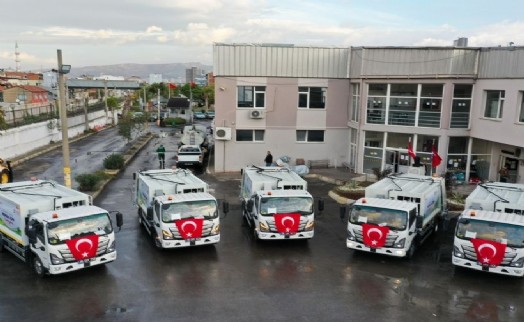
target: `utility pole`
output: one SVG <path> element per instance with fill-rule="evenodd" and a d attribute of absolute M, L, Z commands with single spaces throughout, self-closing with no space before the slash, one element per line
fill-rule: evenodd
<path fill-rule="evenodd" d="M 64 185 L 69 188 L 71 188 L 71 179 L 70 156 L 68 134 L 67 113 L 66 108 L 65 89 L 64 74 L 70 71 L 65 69 L 62 63 L 62 53 L 60 49 L 57 50 L 58 70 L 59 100 L 59 110 L 61 123 L 62 137 L 63 170 L 64 176 Z M 70 70 L 70 65 L 68 65 L 68 66 Z"/>

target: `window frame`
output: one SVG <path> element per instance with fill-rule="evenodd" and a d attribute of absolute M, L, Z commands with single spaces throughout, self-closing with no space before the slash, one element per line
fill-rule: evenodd
<path fill-rule="evenodd" d="M 265 142 L 265 130 L 263 129 L 236 129 L 235 134 L 235 141 L 238 142 L 252 142 L 250 143 L 257 142 L 255 143 L 261 142 Z M 246 139 L 243 139 L 239 140 L 239 131 L 245 132 L 246 136 L 248 132 L 252 132 L 247 136 L 251 136 L 250 140 Z M 258 139 L 261 133 L 263 139 Z"/>
<path fill-rule="evenodd" d="M 296 132 L 296 142 L 299 143 L 325 143 L 325 130 L 315 130 L 297 129 Z M 317 134 L 320 136 L 321 133 L 321 140 L 312 140 L 315 138 L 310 136 L 316 134 Z M 298 134 L 303 134 L 304 135 L 300 135 Z"/>
<path fill-rule="evenodd" d="M 487 119 L 498 120 L 502 119 L 503 115 L 503 110 L 505 98 L 505 90 L 485 90 L 485 101 L 483 117 Z M 495 111 L 497 113 L 492 113 L 492 106 L 489 104 L 494 102 L 498 102 Z M 498 100 L 490 100 L 490 94 L 495 94 L 498 93 Z"/>
<path fill-rule="evenodd" d="M 266 86 L 250 86 L 239 85 L 237 88 L 237 95 L 236 104 L 237 108 L 241 108 L 242 109 L 246 108 L 263 109 L 265 108 L 265 102 Z M 247 92 L 251 92 L 251 100 L 247 100 L 245 97 Z M 240 101 L 240 95 L 242 92 L 244 99 Z M 240 102 L 244 104 L 251 103 L 251 105 L 240 105 Z"/>
<path fill-rule="evenodd" d="M 297 108 L 302 109 L 326 110 L 327 91 L 327 87 L 303 86 L 298 86 L 298 97 Z M 320 91 L 321 102 L 320 106 L 312 106 L 312 96 L 316 95 L 317 93 L 312 93 L 312 89 L 319 89 Z M 305 102 L 300 98 L 305 96 Z M 317 101 L 313 101 L 314 104 L 317 104 Z M 306 106 L 302 106 L 304 102 Z"/>

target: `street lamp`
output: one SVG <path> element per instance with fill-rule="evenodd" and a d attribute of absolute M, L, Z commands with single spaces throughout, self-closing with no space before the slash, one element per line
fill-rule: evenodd
<path fill-rule="evenodd" d="M 59 111 L 61 123 L 62 137 L 63 168 L 64 176 L 64 183 L 66 187 L 71 188 L 71 177 L 70 160 L 69 145 L 68 134 L 67 115 L 66 108 L 65 91 L 65 87 L 64 74 L 69 73 L 71 69 L 71 65 L 62 65 L 62 53 L 59 48 L 57 51 L 58 71 L 59 101 Z"/>

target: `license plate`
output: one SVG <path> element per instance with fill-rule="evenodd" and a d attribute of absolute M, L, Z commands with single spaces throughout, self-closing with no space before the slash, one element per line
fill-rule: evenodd
<path fill-rule="evenodd" d="M 196 244 L 196 240 L 195 239 L 191 239 L 190 241 L 189 239 L 190 245 L 191 246 L 197 245 Z"/>

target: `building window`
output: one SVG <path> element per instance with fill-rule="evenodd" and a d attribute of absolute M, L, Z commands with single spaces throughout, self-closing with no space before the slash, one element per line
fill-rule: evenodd
<path fill-rule="evenodd" d="M 298 98 L 298 107 L 300 108 L 321 109 L 325 109 L 326 92 L 326 88 L 318 87 L 299 87 L 298 92 L 299 97 Z"/>
<path fill-rule="evenodd" d="M 359 120 L 360 99 L 360 84 L 358 83 L 353 83 L 351 84 L 352 92 L 352 103 L 350 115 L 351 119 L 351 121 L 358 122 Z"/>
<path fill-rule="evenodd" d="M 386 106 L 387 92 L 388 84 L 368 84 L 368 96 L 367 105 L 366 122 L 372 124 L 385 124 Z"/>
<path fill-rule="evenodd" d="M 443 91 L 443 84 L 421 84 L 420 105 L 420 109 L 418 119 L 418 127 L 427 127 L 440 128 L 441 110 Z"/>
<path fill-rule="evenodd" d="M 473 85 L 469 84 L 455 84 L 454 87 L 451 116 L 450 124 L 450 128 L 469 128 L 469 119 L 470 115 L 471 103 L 472 91 Z"/>
<path fill-rule="evenodd" d="M 523 123 L 524 123 L 524 92 L 520 92 L 521 100 L 520 110 L 518 122 Z"/>
<path fill-rule="evenodd" d="M 415 121 L 417 106 L 417 100 L 418 84 L 390 84 L 390 95 L 388 111 L 388 124 L 390 125 L 415 126 Z"/>
<path fill-rule="evenodd" d="M 263 142 L 264 138 L 265 130 L 236 130 L 236 141 L 241 142 Z"/>
<path fill-rule="evenodd" d="M 322 130 L 297 130 L 296 133 L 296 141 L 299 142 L 324 142 L 324 131 Z"/>
<path fill-rule="evenodd" d="M 238 107 L 247 108 L 265 108 L 265 86 L 238 86 L 238 90 L 237 105 Z"/>
<path fill-rule="evenodd" d="M 504 101 L 505 91 L 497 91 L 487 90 L 486 93 L 486 106 L 484 114 L 484 117 L 488 118 L 501 119 L 503 114 L 503 105 Z"/>

